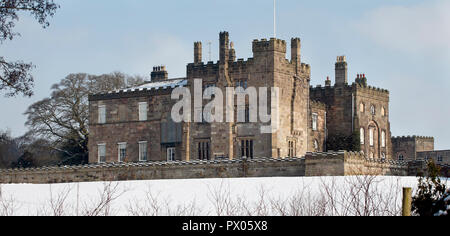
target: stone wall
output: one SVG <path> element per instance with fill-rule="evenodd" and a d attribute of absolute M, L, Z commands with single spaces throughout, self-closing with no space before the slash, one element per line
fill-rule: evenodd
<path fill-rule="evenodd" d="M 287 177 L 310 176 L 336 176 L 359 175 L 382 175 L 405 176 L 416 176 L 418 172 L 423 172 L 426 166 L 425 162 L 407 162 L 385 161 L 370 159 L 366 159 L 362 153 L 343 152 L 313 153 L 308 153 L 302 158 L 290 158 L 280 159 L 268 158 L 224 160 L 204 161 L 197 161 L 158 162 L 94 164 L 81 166 L 47 167 L 40 168 L 0 170 L 0 183 L 6 184 L 17 183 L 43 184 L 48 183 L 91 182 L 102 181 L 119 181 L 165 179 L 187 179 L 210 178 L 234 178 L 257 177 Z"/>
<path fill-rule="evenodd" d="M 49 167 L 26 169 L 20 169 L 0 170 L 0 183 L 8 184 L 17 183 L 29 183 L 33 184 L 56 183 L 86 182 L 109 181 L 145 180 L 160 179 L 187 179 L 210 178 L 232 178 L 255 177 L 280 177 L 301 176 L 305 176 L 304 163 L 304 158 L 273 159 L 265 158 L 250 160 L 243 159 L 237 160 L 197 161 L 187 162 L 183 161 L 171 162 L 154 162 L 110 164 L 95 164 L 80 166 Z"/>

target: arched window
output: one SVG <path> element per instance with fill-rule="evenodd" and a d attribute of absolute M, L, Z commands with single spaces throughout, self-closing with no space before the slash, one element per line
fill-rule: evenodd
<path fill-rule="evenodd" d="M 360 106 L 360 112 L 363 113 L 365 112 L 365 107 L 364 103 L 361 103 Z"/>
<path fill-rule="evenodd" d="M 384 153 L 381 154 L 381 159 L 384 159 L 382 160 L 386 159 L 386 154 Z"/>
<path fill-rule="evenodd" d="M 386 135 L 385 131 L 382 131 L 382 134 L 381 141 L 382 142 L 381 145 L 384 149 L 386 146 Z"/>
<path fill-rule="evenodd" d="M 374 105 L 372 105 L 371 108 L 371 113 L 372 115 L 376 115 L 376 109 Z"/>
<path fill-rule="evenodd" d="M 400 154 L 398 158 L 399 161 L 404 161 L 404 157 L 403 154 Z"/>
<path fill-rule="evenodd" d="M 363 146 L 365 143 L 365 130 L 366 129 L 362 128 L 360 130 L 360 141 Z"/>
<path fill-rule="evenodd" d="M 381 113 L 383 117 L 386 116 L 386 111 L 384 107 L 381 108 Z"/>

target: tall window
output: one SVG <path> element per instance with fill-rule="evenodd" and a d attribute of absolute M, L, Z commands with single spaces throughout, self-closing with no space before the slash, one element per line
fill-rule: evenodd
<path fill-rule="evenodd" d="M 104 105 L 102 105 L 98 107 L 98 123 L 101 124 L 105 124 L 106 122 L 106 106 Z"/>
<path fill-rule="evenodd" d="M 374 105 L 372 105 L 371 108 L 371 113 L 372 115 L 376 115 L 376 109 Z"/>
<path fill-rule="evenodd" d="M 246 157 L 252 159 L 253 159 L 253 152 L 254 148 L 253 144 L 253 140 L 241 140 L 241 157 Z"/>
<path fill-rule="evenodd" d="M 365 143 L 365 130 L 366 129 L 362 128 L 360 130 L 360 141 L 363 146 Z"/>
<path fill-rule="evenodd" d="M 369 134 L 370 146 L 374 146 L 374 128 L 369 128 Z"/>
<path fill-rule="evenodd" d="M 312 116 L 312 129 L 313 131 L 317 131 L 318 129 L 318 115 L 317 113 L 313 113 Z"/>
<path fill-rule="evenodd" d="M 210 143 L 208 142 L 199 142 L 198 145 L 198 159 L 201 160 L 210 160 Z"/>
<path fill-rule="evenodd" d="M 167 149 L 167 161 L 170 162 L 175 161 L 176 159 L 176 148 L 172 147 L 168 148 Z"/>
<path fill-rule="evenodd" d="M 127 144 L 125 143 L 119 143 L 118 146 L 118 161 L 120 162 L 124 162 L 126 158 L 126 150 Z"/>
<path fill-rule="evenodd" d="M 98 147 L 98 162 L 101 163 L 105 163 L 106 161 L 106 144 L 99 144 Z"/>
<path fill-rule="evenodd" d="M 148 146 L 146 141 L 141 141 L 143 142 L 139 142 L 139 161 L 147 161 L 148 159 Z"/>
<path fill-rule="evenodd" d="M 246 105 L 245 110 L 245 123 L 249 123 L 250 121 L 250 110 L 249 105 Z"/>
<path fill-rule="evenodd" d="M 360 106 L 360 112 L 363 113 L 365 112 L 365 107 L 364 103 L 361 103 Z"/>
<path fill-rule="evenodd" d="M 288 156 L 291 157 L 295 157 L 296 155 L 296 148 L 295 141 L 288 141 Z"/>
<path fill-rule="evenodd" d="M 142 102 L 140 103 L 139 104 L 139 121 L 146 121 L 147 119 L 147 104 L 146 102 Z"/>
<path fill-rule="evenodd" d="M 384 149 L 386 146 L 386 135 L 385 131 L 382 131 L 382 135 L 381 140 L 382 144 L 381 144 Z"/>
<path fill-rule="evenodd" d="M 404 157 L 401 153 L 398 158 L 399 161 L 404 161 Z"/>
<path fill-rule="evenodd" d="M 381 114 L 383 117 L 386 116 L 386 111 L 384 107 L 382 107 L 381 110 Z"/>
<path fill-rule="evenodd" d="M 438 156 L 437 159 L 438 162 L 443 162 L 443 157 L 442 156 Z"/>

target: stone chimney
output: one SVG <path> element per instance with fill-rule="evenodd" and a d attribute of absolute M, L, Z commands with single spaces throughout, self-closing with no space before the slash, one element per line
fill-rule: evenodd
<path fill-rule="evenodd" d="M 232 41 L 230 44 L 229 56 L 229 60 L 230 62 L 234 62 L 236 59 L 236 52 L 234 47 L 234 43 Z"/>
<path fill-rule="evenodd" d="M 327 87 L 331 87 L 331 81 L 327 75 L 327 78 L 325 82 L 325 86 Z"/>
<path fill-rule="evenodd" d="M 202 43 L 200 42 L 195 42 L 194 45 L 194 63 L 197 64 L 201 63 L 202 61 Z"/>
<path fill-rule="evenodd" d="M 291 41 L 291 62 L 293 63 L 297 63 L 297 64 L 301 63 L 301 40 L 298 38 L 292 38 Z"/>
<path fill-rule="evenodd" d="M 229 61 L 229 51 L 230 53 L 229 46 L 229 33 L 227 32 L 221 32 L 220 35 L 220 52 L 219 54 L 220 62 L 224 63 Z"/>
<path fill-rule="evenodd" d="M 342 86 L 348 84 L 348 65 L 346 61 L 346 57 L 344 56 L 338 56 L 337 59 L 337 61 L 335 65 L 335 82 L 336 86 Z"/>
<path fill-rule="evenodd" d="M 164 80 L 168 79 L 168 73 L 165 66 L 156 66 L 158 67 L 153 67 L 153 71 L 151 73 L 151 82 Z"/>

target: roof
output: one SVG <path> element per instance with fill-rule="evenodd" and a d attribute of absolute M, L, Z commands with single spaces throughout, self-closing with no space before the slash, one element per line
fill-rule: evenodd
<path fill-rule="evenodd" d="M 177 87 L 183 87 L 187 85 L 187 79 L 182 78 L 184 79 L 173 79 L 154 82 L 149 82 L 142 85 L 130 88 L 119 90 L 112 91 L 108 92 L 109 94 L 113 93 L 128 92 L 142 91 L 147 90 L 147 91 L 152 90 L 156 90 L 172 88 L 173 89 Z"/>

